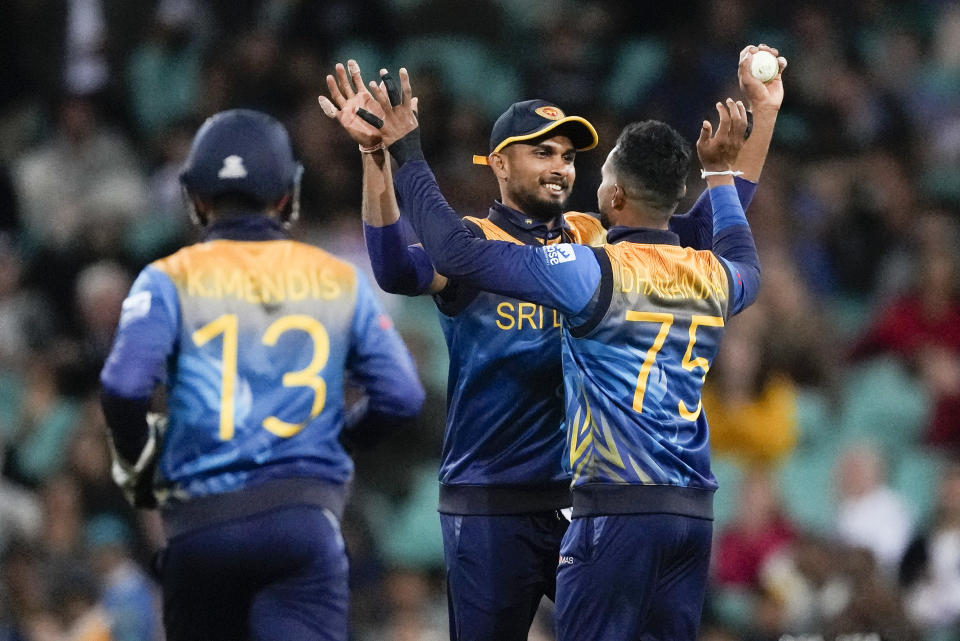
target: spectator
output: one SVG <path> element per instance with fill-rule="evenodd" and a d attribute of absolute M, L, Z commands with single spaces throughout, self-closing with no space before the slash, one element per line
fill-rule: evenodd
<path fill-rule="evenodd" d="M 780 509 L 775 480 L 768 470 L 756 467 L 747 473 L 740 484 L 737 514 L 733 522 L 720 532 L 715 549 L 715 580 L 720 586 L 760 587 L 760 571 L 765 561 L 778 550 L 796 539 L 795 527 Z"/>
<path fill-rule="evenodd" d="M 899 494 L 886 485 L 884 463 L 879 452 L 869 444 L 859 444 L 848 449 L 839 459 L 835 470 L 838 499 L 838 507 L 835 525 L 838 538 L 843 544 L 853 547 L 862 547 L 872 552 L 882 573 L 891 576 L 909 542 L 912 529 L 912 517 Z"/>
<path fill-rule="evenodd" d="M 940 481 L 936 513 L 930 526 L 913 540 L 907 550 L 900 565 L 899 582 L 905 593 L 905 604 L 911 619 L 929 634 L 939 633 L 943 638 L 951 631 L 954 638 L 960 631 L 960 464 L 954 463 L 944 473 Z"/>

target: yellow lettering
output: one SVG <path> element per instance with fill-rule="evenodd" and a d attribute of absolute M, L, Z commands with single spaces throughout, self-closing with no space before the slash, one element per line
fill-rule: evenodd
<path fill-rule="evenodd" d="M 292 270 L 287 272 L 287 287 L 290 300 L 302 300 L 308 297 L 310 293 L 310 286 L 307 277 L 301 272 Z"/>
<path fill-rule="evenodd" d="M 243 296 L 243 292 L 242 273 L 238 270 L 232 270 L 226 275 L 222 269 L 214 269 L 216 288 L 219 297 L 235 296 L 239 298 Z"/>
<path fill-rule="evenodd" d="M 513 328 L 515 323 L 514 319 L 512 315 L 513 309 L 513 305 L 508 302 L 500 302 L 497 307 L 497 312 L 500 317 L 507 320 L 508 324 L 503 323 L 501 320 L 496 320 L 496 326 L 502 330 L 509 330 Z"/>
<path fill-rule="evenodd" d="M 285 291 L 283 285 L 281 274 L 273 274 L 263 273 L 260 277 L 261 295 L 264 302 L 279 302 L 285 300 Z"/>
<path fill-rule="evenodd" d="M 204 287 L 202 281 L 203 272 L 199 270 L 189 270 L 186 272 L 187 284 L 187 292 L 189 296 L 195 296 L 206 297 L 210 295 Z"/>
<path fill-rule="evenodd" d="M 628 265 L 621 263 L 620 267 L 621 277 L 621 290 L 624 292 L 628 292 L 633 291 L 634 285 L 634 281 L 633 274 Z"/>
<path fill-rule="evenodd" d="M 559 317 L 557 310 L 553 309 L 555 310 L 552 310 L 553 320 L 553 325 L 551 326 L 558 328 L 562 326 Z"/>
<path fill-rule="evenodd" d="M 324 286 L 324 290 L 321 296 L 327 299 L 332 299 L 341 295 L 341 287 L 333 272 L 328 269 L 323 269 L 320 273 L 321 282 Z"/>
<path fill-rule="evenodd" d="M 536 311 L 536 305 L 528 302 L 520 302 L 518 308 L 518 324 L 517 329 L 520 330 L 523 328 L 523 322 L 525 319 L 529 321 L 531 328 L 536 329 L 537 327 L 533 317 Z M 527 308 L 527 312 L 523 311 Z"/>
<path fill-rule="evenodd" d="M 262 297 L 260 284 L 252 272 L 244 271 L 242 273 L 244 285 L 245 299 L 247 302 L 254 303 L 260 303 L 263 301 Z"/>

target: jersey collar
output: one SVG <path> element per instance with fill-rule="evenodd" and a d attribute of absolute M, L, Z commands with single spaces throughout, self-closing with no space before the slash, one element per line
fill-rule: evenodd
<path fill-rule="evenodd" d="M 607 232 L 607 242 L 611 244 L 621 242 L 629 242 L 639 244 L 662 244 L 680 246 L 679 236 L 674 232 L 667 230 L 634 227 L 616 226 L 611 228 Z"/>
<path fill-rule="evenodd" d="M 504 204 L 500 200 L 496 200 L 489 210 L 488 219 L 499 227 L 525 244 L 534 245 L 557 242 L 565 242 L 564 238 L 568 238 L 569 234 L 564 235 L 564 231 L 569 231 L 569 227 L 562 215 L 558 215 L 558 223 L 552 229 L 548 229 L 546 224 Z"/>
<path fill-rule="evenodd" d="M 287 237 L 279 221 L 271 217 L 255 214 L 242 214 L 238 213 L 222 217 L 209 226 L 206 230 L 203 237 L 203 241 L 216 240 L 227 240 L 248 241 L 285 239 Z"/>

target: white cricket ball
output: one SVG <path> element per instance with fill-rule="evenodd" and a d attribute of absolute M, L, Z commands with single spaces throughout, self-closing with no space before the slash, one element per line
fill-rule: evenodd
<path fill-rule="evenodd" d="M 751 65 L 751 72 L 754 77 L 765 83 L 769 82 L 777 75 L 779 68 L 779 64 L 777 58 L 767 51 L 762 50 L 753 54 Z"/>

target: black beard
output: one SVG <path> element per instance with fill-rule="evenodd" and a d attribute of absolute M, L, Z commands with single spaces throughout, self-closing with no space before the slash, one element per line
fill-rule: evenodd
<path fill-rule="evenodd" d="M 603 211 L 599 211 L 599 220 L 601 224 L 604 229 L 609 230 L 610 226 L 610 221 L 607 215 Z"/>
<path fill-rule="evenodd" d="M 514 194 L 514 201 L 520 206 L 520 211 L 534 219 L 544 223 L 552 221 L 564 213 L 566 201 L 559 202 L 542 200 L 531 194 Z"/>

